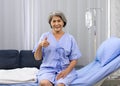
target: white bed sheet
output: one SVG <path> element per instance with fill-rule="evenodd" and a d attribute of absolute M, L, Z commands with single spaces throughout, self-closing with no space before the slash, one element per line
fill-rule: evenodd
<path fill-rule="evenodd" d="M 0 70 L 0 83 L 2 84 L 6 84 L 19 83 L 32 82 L 36 82 L 36 74 L 38 71 L 38 69 L 36 68 L 30 68 L 27 67 L 23 68 L 19 68 L 7 70 L 2 70 L 4 69 Z"/>

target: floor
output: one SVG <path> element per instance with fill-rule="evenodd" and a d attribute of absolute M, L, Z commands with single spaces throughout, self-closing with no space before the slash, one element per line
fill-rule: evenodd
<path fill-rule="evenodd" d="M 120 80 L 105 80 L 101 86 L 120 86 Z"/>
<path fill-rule="evenodd" d="M 120 86 L 120 70 L 119 70 L 115 72 L 109 76 L 107 78 L 103 83 L 101 86 Z"/>

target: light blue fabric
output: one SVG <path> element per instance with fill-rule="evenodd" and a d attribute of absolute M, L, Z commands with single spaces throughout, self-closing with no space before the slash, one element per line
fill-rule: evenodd
<path fill-rule="evenodd" d="M 49 46 L 45 48 L 43 47 L 42 49 L 43 53 L 42 51 L 43 55 L 43 59 L 42 63 L 41 68 L 50 67 L 54 68 L 58 67 L 59 64 L 59 68 L 61 65 L 63 68 L 67 67 L 70 62 L 70 60 L 76 59 L 80 58 L 81 54 L 78 47 L 76 42 L 74 38 L 70 34 L 66 33 L 65 33 L 59 41 L 57 41 L 51 32 L 46 32 L 48 33 L 45 33 L 42 35 L 38 44 L 43 40 L 44 40 L 45 37 L 47 37 L 47 41 L 51 44 Z M 35 51 L 37 47 L 35 47 L 33 51 Z"/>
<path fill-rule="evenodd" d="M 103 67 L 102 68 L 101 64 L 97 61 L 96 60 L 92 62 L 86 66 L 81 69 L 80 68 L 77 72 L 78 75 L 77 79 L 76 79 L 72 82 L 70 86 L 93 86 L 94 85 L 101 80 L 113 72 L 119 69 L 120 67 L 120 56 L 117 56 L 116 58 L 109 63 L 107 64 Z"/>
<path fill-rule="evenodd" d="M 100 62 L 102 67 L 103 66 L 104 66 L 110 62 L 114 59 L 119 55 L 120 55 L 120 38 L 114 37 L 110 37 L 110 38 L 103 42 L 99 48 L 98 49 L 96 55 L 96 60 Z"/>
<path fill-rule="evenodd" d="M 58 73 L 67 68 L 70 63 L 71 60 L 76 60 L 81 57 L 81 54 L 78 47 L 76 42 L 73 36 L 67 33 L 66 33 L 61 37 L 59 41 L 57 41 L 53 34 L 51 33 L 53 32 L 46 32 L 48 33 L 44 33 L 41 37 L 38 43 L 38 44 L 47 37 L 47 41 L 49 42 L 49 46 L 47 47 L 42 47 L 42 53 L 43 57 L 41 58 L 43 58 L 42 63 L 40 67 L 40 71 L 37 75 L 39 78 L 39 80 L 43 79 L 47 79 L 54 83 L 58 82 L 62 82 L 63 81 L 64 84 L 68 83 L 67 84 L 71 83 L 71 82 L 76 76 L 77 75 L 75 70 L 73 68 L 73 71 L 68 74 L 68 78 L 67 76 L 63 79 L 65 80 L 58 81 L 56 81 L 56 77 L 54 77 L 52 76 L 56 76 Z M 44 74 L 50 74 L 48 73 L 53 74 L 55 75 L 49 76 L 51 75 L 46 75 L 46 77 L 43 77 Z M 35 51 L 38 45 L 34 48 L 33 52 L 34 51 Z M 71 77 L 71 81 L 69 81 L 69 77 Z M 53 78 L 52 80 L 51 77 L 53 77 Z"/>

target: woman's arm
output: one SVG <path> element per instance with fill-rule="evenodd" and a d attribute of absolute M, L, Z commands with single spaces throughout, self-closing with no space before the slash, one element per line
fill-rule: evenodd
<path fill-rule="evenodd" d="M 74 67 L 75 69 L 76 63 L 77 65 L 77 60 L 72 60 L 66 70 L 69 72 L 71 72 Z"/>
<path fill-rule="evenodd" d="M 35 59 L 37 60 L 41 60 L 42 58 L 42 43 L 40 43 L 37 49 L 34 54 Z"/>

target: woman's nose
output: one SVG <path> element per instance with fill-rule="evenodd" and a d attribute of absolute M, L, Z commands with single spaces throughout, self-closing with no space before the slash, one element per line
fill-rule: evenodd
<path fill-rule="evenodd" d="M 55 25 L 58 25 L 58 22 L 55 22 Z"/>

